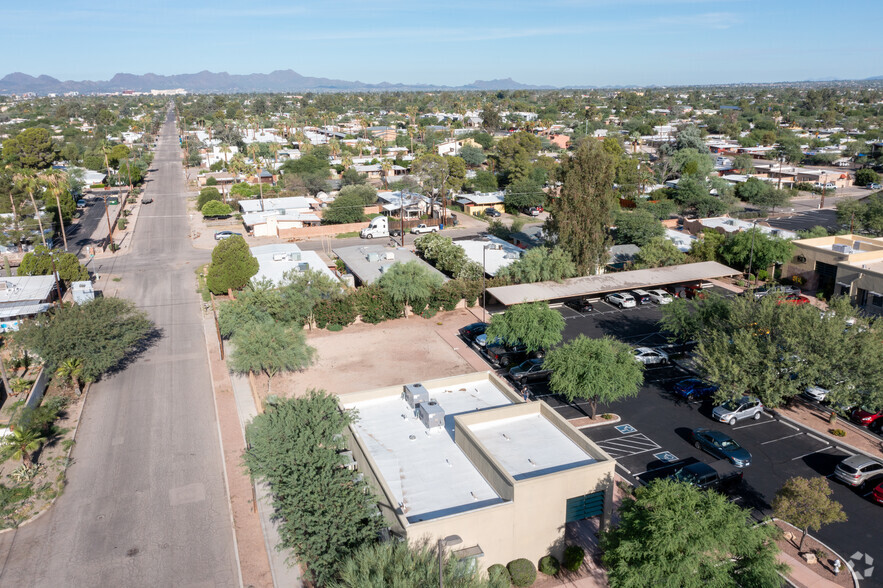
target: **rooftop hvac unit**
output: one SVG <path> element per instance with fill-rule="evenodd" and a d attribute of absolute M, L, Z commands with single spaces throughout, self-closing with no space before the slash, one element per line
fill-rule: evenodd
<path fill-rule="evenodd" d="M 301 261 L 302 257 L 301 252 L 299 251 L 295 251 L 288 253 L 288 259 L 292 261 L 297 261 L 297 262 Z"/>
<path fill-rule="evenodd" d="M 380 254 L 376 252 L 371 252 L 367 254 L 367 260 L 370 262 L 378 262 L 380 259 Z"/>
<path fill-rule="evenodd" d="M 381 257 L 385 260 L 393 260 L 395 259 L 395 255 L 393 251 L 388 251 L 383 253 L 383 257 Z"/>
<path fill-rule="evenodd" d="M 300 272 L 305 272 L 309 270 L 310 268 L 309 263 L 305 262 L 299 262 L 297 266 L 297 270 Z"/>
<path fill-rule="evenodd" d="M 392 268 L 394 264 L 381 264 L 379 268 L 380 273 L 386 273 Z"/>
<path fill-rule="evenodd" d="M 429 402 L 429 391 L 420 383 L 404 385 L 403 390 L 403 397 L 411 408 L 413 409 L 422 402 Z"/>
<path fill-rule="evenodd" d="M 831 246 L 833 251 L 845 254 L 849 254 L 853 252 L 852 248 L 848 245 L 840 244 L 835 244 Z"/>
<path fill-rule="evenodd" d="M 421 402 L 417 407 L 418 417 L 427 429 L 444 426 L 445 413 L 441 406 L 433 399 L 428 402 Z"/>
<path fill-rule="evenodd" d="M 285 253 L 275 253 L 272 257 L 273 261 L 288 261 L 289 259 L 289 254 Z"/>

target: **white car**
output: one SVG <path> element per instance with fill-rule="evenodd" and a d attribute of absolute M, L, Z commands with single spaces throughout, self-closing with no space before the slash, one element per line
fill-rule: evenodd
<path fill-rule="evenodd" d="M 667 365 L 670 361 L 668 354 L 663 351 L 646 347 L 639 347 L 634 349 L 634 358 L 645 365 Z"/>
<path fill-rule="evenodd" d="M 735 425 L 737 421 L 750 418 L 758 421 L 763 413 L 764 406 L 759 399 L 749 396 L 745 396 L 737 400 L 731 400 L 714 408 L 712 412 L 712 418 L 720 422 L 727 423 L 731 425 Z"/>
<path fill-rule="evenodd" d="M 662 305 L 667 304 L 672 302 L 673 300 L 672 296 L 667 292 L 658 288 L 653 290 L 649 290 L 648 293 L 651 301 L 657 304 Z"/>
<path fill-rule="evenodd" d="M 812 400 L 820 402 L 825 400 L 829 392 L 828 390 L 817 386 L 809 386 L 804 390 L 803 396 Z"/>
<path fill-rule="evenodd" d="M 636 301 L 630 294 L 622 293 L 614 293 L 606 296 L 605 301 L 610 304 L 616 306 L 621 309 L 624 308 L 632 308 L 636 306 Z"/>

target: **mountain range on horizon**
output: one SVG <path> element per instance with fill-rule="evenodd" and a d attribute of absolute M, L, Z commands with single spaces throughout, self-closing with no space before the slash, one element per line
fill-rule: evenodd
<path fill-rule="evenodd" d="M 469 84 L 458 86 L 380 82 L 375 84 L 319 77 L 304 76 L 292 70 L 275 70 L 268 74 L 230 74 L 226 72 L 211 72 L 206 70 L 191 74 L 161 75 L 150 73 L 140 75 L 125 73 L 116 73 L 110 80 L 102 81 L 62 81 L 47 75 L 33 76 L 19 72 L 9 74 L 0 79 L 0 94 L 18 94 L 33 92 L 39 95 L 75 92 L 86 94 L 132 91 L 137 92 L 148 92 L 152 90 L 183 89 L 190 93 L 268 93 L 291 92 L 402 91 L 425 91 L 436 90 L 459 91 L 489 91 L 523 89 L 532 90 L 557 89 L 559 86 L 523 84 L 510 78 L 486 80 L 477 80 Z M 826 78 L 797 82 L 779 82 L 784 83 L 810 83 L 848 81 L 834 78 Z M 883 81 L 883 75 L 879 75 L 855 81 Z M 570 85 L 565 87 L 593 88 L 598 86 L 586 85 L 582 86 Z M 639 87 L 634 85 L 604 87 Z M 672 84 L 676 86 L 685 86 L 685 84 Z"/>
<path fill-rule="evenodd" d="M 62 81 L 47 75 L 33 76 L 19 72 L 11 73 L 0 79 L 0 94 L 18 94 L 29 92 L 40 94 L 75 92 L 83 94 L 130 91 L 145 92 L 152 90 L 168 90 L 181 88 L 192 93 L 233 93 L 310 91 L 319 92 L 363 91 L 453 90 L 554 89 L 554 86 L 546 86 L 523 84 L 510 79 L 478 80 L 464 86 L 451 86 L 427 84 L 408 84 L 383 82 L 375 84 L 318 77 L 304 76 L 292 70 L 275 70 L 268 74 L 230 74 L 226 72 L 212 72 L 205 70 L 198 73 L 170 75 L 117 73 L 108 81 Z"/>

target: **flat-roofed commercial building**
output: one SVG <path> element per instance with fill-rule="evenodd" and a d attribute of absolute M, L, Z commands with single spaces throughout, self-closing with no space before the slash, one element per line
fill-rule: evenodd
<path fill-rule="evenodd" d="M 783 278 L 801 277 L 804 281 L 803 288 L 810 292 L 823 291 L 826 295 L 849 296 L 853 304 L 872 314 L 883 314 L 883 239 L 850 234 L 792 241 L 796 247 L 794 255 L 783 269 Z"/>
<path fill-rule="evenodd" d="M 522 557 L 535 561 L 550 552 L 560 557 L 566 523 L 602 516 L 602 524 L 608 521 L 612 503 L 615 461 L 543 402 L 525 402 L 490 371 L 344 395 L 340 397 L 341 407 L 358 412 L 358 418 L 350 428 L 350 443 L 356 463 L 379 497 L 378 507 L 388 522 L 390 534 L 415 541 L 458 535 L 463 541 L 454 552 L 458 557 L 474 557 L 480 568 Z"/>

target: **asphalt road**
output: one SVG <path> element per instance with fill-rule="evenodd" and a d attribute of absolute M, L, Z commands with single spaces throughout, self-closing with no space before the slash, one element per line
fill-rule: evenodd
<path fill-rule="evenodd" d="M 84 412 L 64 493 L 43 517 L 15 531 L 0 534 L 0 586 L 238 586 L 240 582 L 200 314 L 200 301 L 194 287 L 194 268 L 208 260 L 209 252 L 192 249 L 185 214 L 186 191 L 173 119 L 170 113 L 162 132 L 147 192 L 156 201 L 139 215 L 131 254 L 95 261 L 93 271 L 122 278 L 103 293 L 132 299 L 151 316 L 160 332 L 153 344 L 119 371 L 92 386 Z"/>
<path fill-rule="evenodd" d="M 833 498 L 842 504 L 849 520 L 822 528 L 815 536 L 847 558 L 862 553 L 858 569 L 866 570 L 870 567 L 864 560 L 865 554 L 878 561 L 883 561 L 883 546 L 879 541 L 883 520 L 883 507 L 869 499 L 870 488 L 855 490 L 832 479 L 834 466 L 852 453 L 815 435 L 813 431 L 766 415 L 759 421 L 741 421 L 733 427 L 711 420 L 711 402 L 686 402 L 671 395 L 672 386 L 680 380 L 693 375 L 687 362 L 663 367 L 648 367 L 645 373 L 645 384 L 637 397 L 608 405 L 599 405 L 598 412 L 614 412 L 622 417 L 621 422 L 582 430 L 585 435 L 600 445 L 618 461 L 618 472 L 633 482 L 653 476 L 654 469 L 668 467 L 672 461 L 695 460 L 712 463 L 717 459 L 692 446 L 689 434 L 692 429 L 699 427 L 716 429 L 729 434 L 752 453 L 753 462 L 744 472 L 744 483 L 733 495 L 733 500 L 750 509 L 758 520 L 771 514 L 770 504 L 776 492 L 788 478 L 795 476 L 810 477 L 826 476 L 833 491 Z M 596 302 L 593 313 L 581 314 L 567 307 L 558 308 L 566 320 L 565 341 L 583 333 L 591 338 L 610 334 L 635 346 L 653 346 L 665 343 L 656 323 L 661 315 L 658 307 L 650 305 L 620 311 L 602 302 Z M 546 385 L 536 383 L 531 390 L 535 397 L 541 398 L 567 418 L 583 417 L 590 410 L 589 403 L 570 404 L 550 394 Z M 883 585 L 883 575 L 878 572 L 863 582 L 864 586 Z"/>

